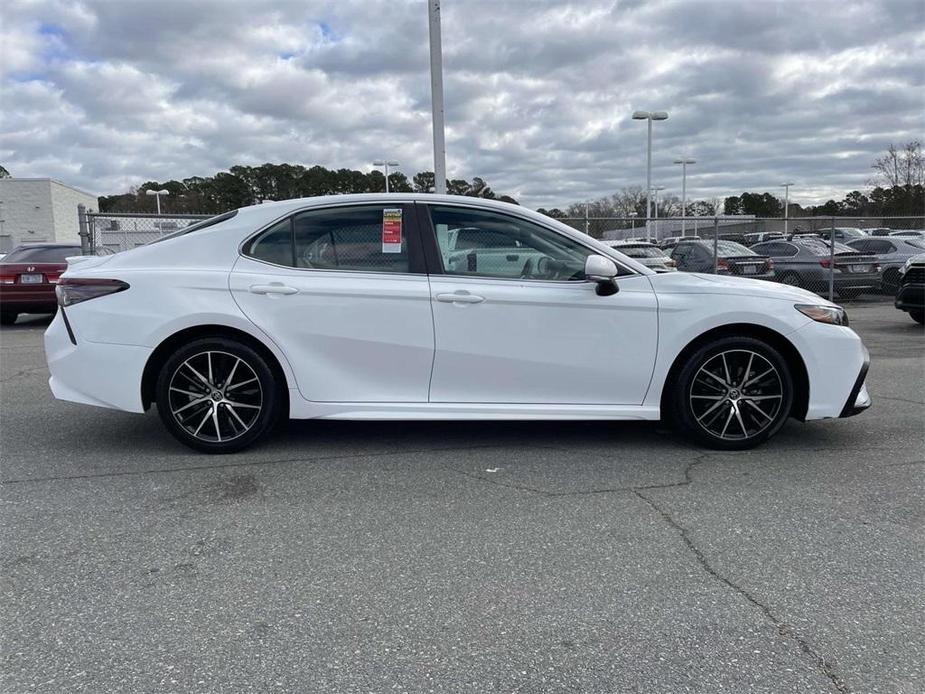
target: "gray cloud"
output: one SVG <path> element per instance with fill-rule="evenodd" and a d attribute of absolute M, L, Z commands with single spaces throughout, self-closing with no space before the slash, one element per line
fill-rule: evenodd
<path fill-rule="evenodd" d="M 645 126 L 628 118 L 633 109 L 668 109 L 671 119 L 656 125 L 654 179 L 672 191 L 680 186 L 673 159 L 683 154 L 699 159 L 688 175 L 691 194 L 707 198 L 751 190 L 773 190 L 783 179 L 795 180 L 794 198 L 813 203 L 866 185 L 872 160 L 891 143 L 924 138 L 925 6 L 919 1 L 664 0 L 607 2 L 448 0 L 443 3 L 448 161 L 450 177 L 484 176 L 497 191 L 512 193 L 531 206 L 549 206 L 599 196 L 644 180 Z M 146 180 L 213 173 L 237 163 L 289 162 L 364 169 L 379 156 L 398 157 L 409 174 L 431 168 L 427 17 L 423 2 L 322 2 L 217 0 L 141 2 L 39 0 L 4 7 L 0 35 L 0 162 L 18 176 L 55 176 L 100 193 L 118 192 Z"/>

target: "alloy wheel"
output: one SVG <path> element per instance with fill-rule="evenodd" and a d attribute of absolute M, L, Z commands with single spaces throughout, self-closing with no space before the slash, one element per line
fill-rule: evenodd
<path fill-rule="evenodd" d="M 769 360 L 756 351 L 736 349 L 721 352 L 709 358 L 697 371 L 691 384 L 690 396 L 690 407 L 696 423 L 711 436 L 728 441 L 740 441 L 757 436 L 774 423 L 779 413 L 784 397 L 783 381 L 779 372 Z"/>
<path fill-rule="evenodd" d="M 189 434 L 202 442 L 221 443 L 237 439 L 255 426 L 263 407 L 264 393 L 255 369 L 239 356 L 223 351 L 204 351 L 188 358 L 179 365 L 171 376 L 168 387 L 168 401 L 172 418 Z"/>

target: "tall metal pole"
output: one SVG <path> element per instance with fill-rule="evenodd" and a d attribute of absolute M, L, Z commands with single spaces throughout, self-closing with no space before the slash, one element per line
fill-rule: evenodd
<path fill-rule="evenodd" d="M 385 193 L 388 194 L 389 192 L 389 165 L 387 161 L 384 165 L 385 177 Z"/>
<path fill-rule="evenodd" d="M 442 52 L 440 6 L 440 0 L 428 0 L 429 31 L 430 45 L 430 62 L 432 97 L 432 113 L 434 156 L 435 192 L 439 194 L 446 194 L 446 164 L 444 118 L 444 109 L 442 63 Z"/>
<path fill-rule="evenodd" d="M 788 236 L 789 226 L 789 187 L 794 184 L 791 182 L 786 182 L 780 185 L 785 188 L 785 196 L 784 219 L 784 233 L 785 237 Z"/>
<path fill-rule="evenodd" d="M 157 215 L 161 215 L 160 194 L 159 192 L 155 194 L 156 200 L 156 205 Z"/>
<path fill-rule="evenodd" d="M 686 170 L 687 162 L 685 159 L 682 163 L 682 212 L 681 210 L 682 218 L 682 237 L 686 235 L 686 199 L 687 201 L 686 192 Z"/>
<path fill-rule="evenodd" d="M 646 236 L 647 241 L 651 243 L 650 224 L 650 219 L 652 216 L 652 206 L 651 201 L 652 191 L 651 178 L 652 156 L 652 131 L 653 125 L 651 116 L 647 120 L 648 135 L 647 136 L 647 173 L 646 177 L 647 185 L 647 203 Z"/>
<path fill-rule="evenodd" d="M 830 237 L 830 255 L 828 273 L 829 271 L 829 288 L 828 295 L 829 301 L 834 301 L 834 273 L 835 265 L 834 261 L 835 251 L 835 219 L 833 215 L 831 220 Z"/>

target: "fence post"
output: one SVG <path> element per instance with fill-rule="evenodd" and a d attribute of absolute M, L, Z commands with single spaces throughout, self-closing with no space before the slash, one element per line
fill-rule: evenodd
<path fill-rule="evenodd" d="M 828 297 L 830 301 L 834 301 L 834 258 L 835 250 L 834 252 L 835 242 L 835 219 L 833 215 L 831 220 L 830 239 L 830 252 L 829 275 L 829 288 Z"/>
<path fill-rule="evenodd" d="M 82 255 L 90 255 L 90 236 L 86 208 L 83 204 L 78 204 L 77 208 L 78 212 L 78 231 L 80 239 L 81 251 Z"/>
<path fill-rule="evenodd" d="M 584 233 L 589 236 L 589 207 L 587 203 L 584 206 Z"/>
<path fill-rule="evenodd" d="M 713 275 L 718 274 L 718 217 L 714 217 L 713 240 Z"/>

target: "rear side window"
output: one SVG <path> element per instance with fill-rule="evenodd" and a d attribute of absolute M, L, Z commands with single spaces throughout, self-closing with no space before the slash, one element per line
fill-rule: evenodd
<path fill-rule="evenodd" d="M 368 205 L 332 209 L 310 210 L 299 213 L 272 226 L 251 239 L 242 250 L 245 255 L 265 262 L 304 269 L 410 273 L 408 245 L 403 209 L 399 206 Z"/>
<path fill-rule="evenodd" d="M 81 254 L 81 250 L 79 246 L 69 247 L 31 247 L 15 249 L 1 260 L 5 263 L 65 263 L 67 257 Z"/>

